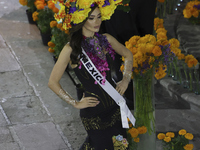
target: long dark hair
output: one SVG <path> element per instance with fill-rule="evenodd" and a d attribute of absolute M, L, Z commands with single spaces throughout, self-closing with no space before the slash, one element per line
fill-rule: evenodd
<path fill-rule="evenodd" d="M 99 6 L 95 4 L 92 8 L 91 6 L 91 11 L 89 13 L 87 18 L 82 22 L 76 25 L 72 25 L 72 29 L 71 27 L 69 31 L 70 35 L 70 45 L 72 49 L 72 54 L 71 52 L 70 58 L 72 62 L 72 64 L 78 64 L 78 63 L 80 59 L 80 58 L 77 57 L 82 53 L 81 45 L 83 38 L 82 32 L 82 28 L 87 20 L 88 18 L 94 10 L 94 9 L 98 7 Z"/>

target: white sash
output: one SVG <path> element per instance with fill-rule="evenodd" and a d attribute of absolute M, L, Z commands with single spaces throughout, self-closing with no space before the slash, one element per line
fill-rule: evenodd
<path fill-rule="evenodd" d="M 125 128 L 129 128 L 129 126 L 127 118 L 128 117 L 134 127 L 135 124 L 135 119 L 128 107 L 127 107 L 125 99 L 121 96 L 111 84 L 106 80 L 104 78 L 100 72 L 99 72 L 90 59 L 82 47 L 82 51 L 86 58 L 82 58 L 80 59 L 82 63 L 86 69 L 95 80 L 112 98 L 120 107 L 121 116 L 122 122 L 122 127 Z M 105 81 L 103 84 L 103 80 Z"/>

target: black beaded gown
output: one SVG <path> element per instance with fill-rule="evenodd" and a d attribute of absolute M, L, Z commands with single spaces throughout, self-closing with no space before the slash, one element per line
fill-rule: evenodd
<path fill-rule="evenodd" d="M 74 68 L 74 71 L 84 88 L 85 92 L 85 97 L 96 97 L 101 102 L 95 107 L 90 107 L 83 109 L 80 110 L 80 116 L 83 124 L 88 135 L 84 143 L 80 149 L 81 150 L 114 150 L 112 138 L 112 136 L 122 135 L 125 139 L 126 137 L 126 129 L 122 128 L 120 109 L 118 105 L 115 102 L 99 85 L 94 83 L 94 79 L 90 75 L 84 67 L 82 64 L 81 69 L 77 68 L 79 67 Z M 115 88 L 115 84 L 112 80 L 111 75 L 111 71 L 106 71 L 107 74 L 106 78 Z M 106 55 L 107 61 L 109 65 L 109 69 L 111 67 L 112 59 L 108 52 Z"/>

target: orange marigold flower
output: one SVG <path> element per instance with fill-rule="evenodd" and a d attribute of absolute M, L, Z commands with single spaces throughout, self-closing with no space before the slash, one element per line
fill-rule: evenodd
<path fill-rule="evenodd" d="M 171 141 L 171 137 L 165 137 L 164 139 L 165 143 L 166 141 L 167 143 Z"/>
<path fill-rule="evenodd" d="M 46 2 L 48 3 L 48 7 L 49 9 L 53 9 L 55 6 L 55 4 L 51 1 Z"/>
<path fill-rule="evenodd" d="M 57 24 L 57 28 L 61 29 L 62 27 L 62 23 L 58 23 L 60 24 Z"/>
<path fill-rule="evenodd" d="M 44 8 L 44 4 L 39 4 L 35 6 L 37 7 L 36 8 L 39 10 L 45 9 Z"/>
<path fill-rule="evenodd" d="M 165 138 L 165 134 L 163 133 L 159 133 L 157 136 L 157 137 L 159 140 L 163 140 Z"/>
<path fill-rule="evenodd" d="M 158 32 L 160 33 L 157 33 L 157 39 L 160 40 L 167 40 L 167 36 L 166 33 L 162 32 Z"/>
<path fill-rule="evenodd" d="M 153 52 L 154 56 L 160 56 L 162 53 L 162 51 L 160 47 L 159 46 L 155 46 L 153 49 L 152 54 Z"/>
<path fill-rule="evenodd" d="M 54 53 L 54 49 L 50 48 L 47 50 L 52 53 Z"/>
<path fill-rule="evenodd" d="M 133 138 L 136 138 L 138 136 L 139 132 L 136 128 L 132 128 L 127 131 L 130 133 Z"/>
<path fill-rule="evenodd" d="M 65 34 L 69 34 L 69 30 L 65 30 Z"/>
<path fill-rule="evenodd" d="M 192 58 L 194 59 L 190 59 L 187 63 L 188 67 L 190 68 L 197 65 L 198 62 L 196 58 Z"/>
<path fill-rule="evenodd" d="M 48 46 L 53 48 L 54 46 L 55 48 L 55 44 L 53 42 L 49 41 L 48 44 Z"/>
<path fill-rule="evenodd" d="M 179 135 L 185 135 L 187 133 L 185 129 L 181 129 L 180 131 L 179 129 Z"/>
<path fill-rule="evenodd" d="M 168 132 L 167 131 L 166 136 L 173 138 L 175 137 L 175 134 L 172 132 Z"/>
<path fill-rule="evenodd" d="M 181 53 L 179 54 L 178 55 L 178 59 L 181 60 L 185 58 L 185 55 Z"/>
<path fill-rule="evenodd" d="M 174 47 L 179 48 L 180 44 L 180 43 L 177 39 L 173 38 L 172 37 L 169 41 L 169 42 L 171 45 L 171 47 Z"/>
<path fill-rule="evenodd" d="M 140 127 L 137 128 L 137 129 L 139 132 L 139 134 L 145 134 L 147 132 L 147 128 L 144 126 Z"/>
<path fill-rule="evenodd" d="M 28 3 L 28 1 L 26 0 L 19 0 L 19 3 L 24 6 L 26 6 Z"/>
<path fill-rule="evenodd" d="M 157 0 L 161 3 L 164 3 L 166 1 L 164 0 Z"/>
<path fill-rule="evenodd" d="M 54 7 L 53 10 L 54 13 L 58 13 L 59 11 L 60 10 L 56 7 Z"/>
<path fill-rule="evenodd" d="M 185 63 L 188 63 L 189 60 L 194 58 L 194 56 L 192 55 L 189 55 L 185 56 Z"/>
<path fill-rule="evenodd" d="M 134 138 L 134 142 L 138 143 L 140 140 L 138 137 L 136 138 Z"/>
<path fill-rule="evenodd" d="M 53 20 L 55 21 L 51 21 L 50 24 L 51 29 L 52 28 L 57 26 L 57 21 Z"/>
<path fill-rule="evenodd" d="M 191 140 L 194 138 L 193 134 L 189 133 L 186 133 L 185 136 L 186 139 Z"/>
<path fill-rule="evenodd" d="M 193 144 L 186 144 L 184 147 L 185 150 L 192 150 L 194 148 Z"/>

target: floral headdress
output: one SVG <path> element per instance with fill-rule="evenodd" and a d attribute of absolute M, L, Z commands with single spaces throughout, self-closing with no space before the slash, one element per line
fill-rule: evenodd
<path fill-rule="evenodd" d="M 63 26 L 64 29 L 66 30 L 70 28 L 71 28 L 71 23 L 74 24 L 78 24 L 82 22 L 88 17 L 88 13 L 91 11 L 91 7 L 92 7 L 96 4 L 97 4 L 101 12 L 101 16 L 102 20 L 109 20 L 112 15 L 117 7 L 119 5 L 123 5 L 122 0 L 68 0 L 65 2 L 64 2 L 65 0 L 51 0 L 56 4 L 58 1 L 60 4 L 59 3 L 60 7 L 59 13 L 54 15 L 55 18 L 58 22 L 62 20 Z M 127 4 L 126 4 L 127 6 L 129 5 Z"/>

